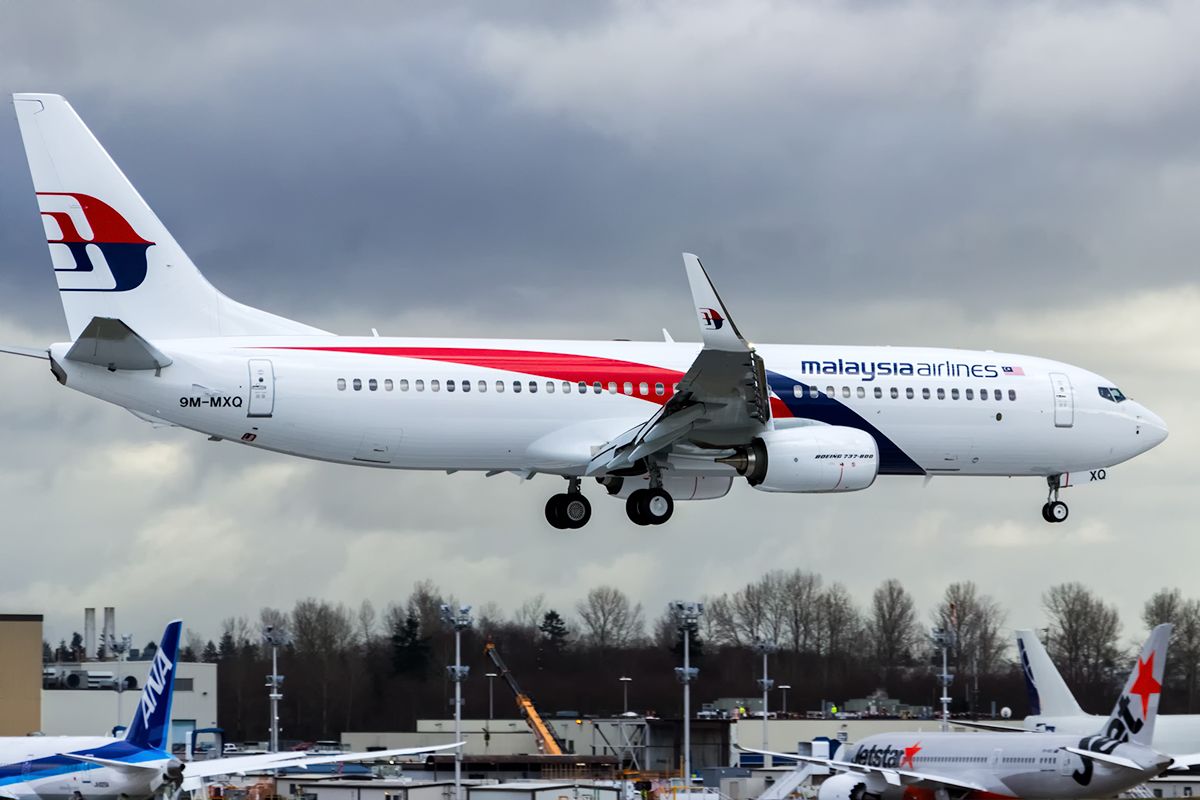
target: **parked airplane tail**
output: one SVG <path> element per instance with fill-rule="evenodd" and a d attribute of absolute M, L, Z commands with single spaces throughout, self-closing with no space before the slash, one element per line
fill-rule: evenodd
<path fill-rule="evenodd" d="M 1018 652 L 1029 698 L 1031 715 L 1053 717 L 1085 716 L 1085 713 L 1079 705 L 1050 658 L 1045 648 L 1032 630 L 1017 630 Z"/>
<path fill-rule="evenodd" d="M 1110 716 L 1102 735 L 1110 739 L 1129 741 L 1147 746 L 1151 744 L 1163 682 L 1169 640 L 1173 625 L 1163 624 L 1154 628 L 1143 646 L 1136 663 Z"/>
<path fill-rule="evenodd" d="M 119 318 L 148 339 L 251 335 L 324 333 L 318 330 L 230 300 L 210 285 L 64 98 L 49 94 L 14 94 L 14 102 L 71 338 L 76 339 L 93 318 Z"/>
<path fill-rule="evenodd" d="M 182 625 L 181 620 L 174 620 L 168 624 L 150 666 L 141 697 L 125 736 L 127 742 L 142 749 L 161 750 L 168 745 L 174 682 Z"/>

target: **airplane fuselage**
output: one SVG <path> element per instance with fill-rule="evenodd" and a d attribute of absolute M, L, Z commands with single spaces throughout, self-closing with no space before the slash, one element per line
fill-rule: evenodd
<path fill-rule="evenodd" d="M 333 462 L 405 469 L 530 471 L 579 476 L 597 445 L 646 420 L 657 405 L 664 403 L 701 348 L 699 344 L 660 342 L 482 340 L 312 336 L 167 340 L 154 343 L 173 363 L 159 371 L 116 371 L 64 359 L 69 343 L 50 348 L 67 386 L 155 419 L 254 447 Z M 773 423 L 782 427 L 803 419 L 870 432 L 879 446 L 878 474 L 1042 476 L 1111 467 L 1153 447 L 1167 435 L 1162 421 L 1134 400 L 1114 400 L 1115 383 L 1078 367 L 1040 358 L 991 352 L 928 348 L 761 345 L 756 348 L 766 364 Z M 673 466 L 682 472 L 732 476 L 733 468 L 697 458 Z"/>
<path fill-rule="evenodd" d="M 161 751 L 141 750 L 120 739 L 101 737 L 30 737 L 0 737 L 0 793 L 20 797 L 36 797 L 42 800 L 113 800 L 122 797 L 150 797 L 162 783 L 162 770 L 174 760 L 169 754 Z M 77 754 L 115 761 L 125 761 L 159 769 L 118 769 L 71 758 L 68 754 Z"/>

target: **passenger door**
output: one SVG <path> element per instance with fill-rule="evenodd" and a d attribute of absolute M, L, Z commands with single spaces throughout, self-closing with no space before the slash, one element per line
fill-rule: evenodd
<path fill-rule="evenodd" d="M 1051 373 L 1050 378 L 1052 386 L 1054 409 L 1054 422 L 1056 427 L 1073 427 L 1073 390 L 1068 376 L 1062 373 Z"/>
<path fill-rule="evenodd" d="M 247 416 L 253 418 L 272 417 L 275 397 L 275 381 L 272 362 L 266 359 L 250 359 L 248 363 L 250 384 Z"/>

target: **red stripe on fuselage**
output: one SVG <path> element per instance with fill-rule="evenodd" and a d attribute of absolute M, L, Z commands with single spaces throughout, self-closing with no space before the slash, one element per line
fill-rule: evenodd
<path fill-rule="evenodd" d="M 283 347 L 274 349 L 349 353 L 418 359 L 515 372 L 575 383 L 582 382 L 591 385 L 599 381 L 606 389 L 610 382 L 615 382 L 622 393 L 627 382 L 633 385 L 630 396 L 660 404 L 664 403 L 671 397 L 671 387 L 682 379 L 684 373 L 655 366 L 604 357 L 547 352 L 475 348 L 390 347 L 336 347 Z M 771 397 L 772 415 L 779 417 L 792 417 L 791 411 L 777 398 Z M 654 386 L 657 382 L 664 385 L 664 395 L 656 395 Z M 649 394 L 639 394 L 639 383 L 647 383 Z"/>

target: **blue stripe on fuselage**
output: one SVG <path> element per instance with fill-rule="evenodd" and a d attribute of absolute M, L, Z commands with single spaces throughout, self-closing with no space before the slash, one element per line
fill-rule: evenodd
<path fill-rule="evenodd" d="M 23 761 L 0 764 L 0 786 L 44 779 L 79 772 L 85 772 L 105 768 L 100 765 L 80 761 L 61 754 L 57 754 Z M 146 750 L 134 747 L 122 740 L 117 740 L 112 743 L 95 748 L 86 748 L 74 752 L 81 755 L 131 763 L 159 760 L 168 760 L 172 757 L 164 751 Z"/>
<path fill-rule="evenodd" d="M 795 417 L 819 421 L 827 424 L 859 429 L 872 435 L 876 441 L 879 452 L 879 474 L 912 475 L 926 475 L 925 470 L 877 428 L 846 405 L 818 390 L 814 398 L 810 386 L 768 369 L 767 378 L 770 389 L 787 407 Z M 801 397 L 796 397 L 795 387 L 801 387 Z"/>

